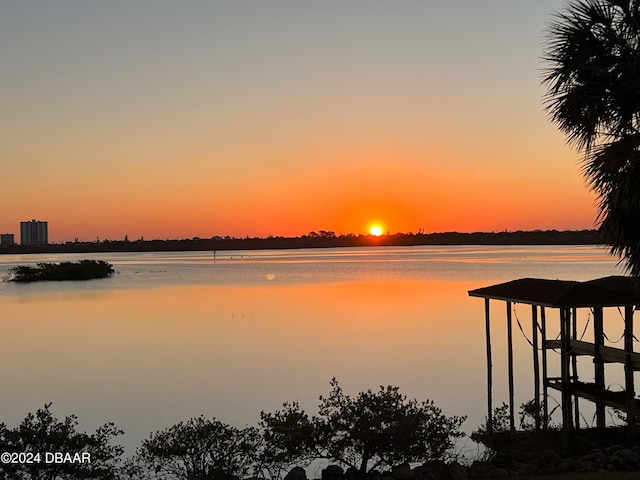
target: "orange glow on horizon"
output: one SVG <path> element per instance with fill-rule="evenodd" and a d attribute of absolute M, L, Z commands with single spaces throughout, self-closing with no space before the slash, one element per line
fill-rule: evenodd
<path fill-rule="evenodd" d="M 567 152 L 552 152 L 545 156 L 562 158 L 562 175 L 547 168 L 531 168 L 543 154 L 520 152 L 520 169 L 507 178 L 503 164 L 505 158 L 496 154 L 477 175 L 467 175 L 454 168 L 457 161 L 450 152 L 429 147 L 393 151 L 376 144 L 377 151 L 368 147 L 358 155 L 352 152 L 322 151 L 323 155 L 338 160 L 322 163 L 322 158 L 310 157 L 317 163 L 312 167 L 280 170 L 266 182 L 262 171 L 246 174 L 242 182 L 222 182 L 217 175 L 201 173 L 197 178 L 182 179 L 169 176 L 170 170 L 156 174 L 155 182 L 134 184 L 123 171 L 105 172 L 107 183 L 122 185 L 120 193 L 114 196 L 109 189 L 89 189 L 90 184 L 77 177 L 78 189 L 55 193 L 53 201 L 43 204 L 36 195 L 28 196 L 12 210 L 12 217 L 4 219 L 0 231 L 19 235 L 19 221 L 35 218 L 49 222 L 49 238 L 51 242 L 80 241 L 135 239 L 179 239 L 197 237 L 230 236 L 234 237 L 301 236 L 313 231 L 333 231 L 337 234 L 369 234 L 374 223 L 380 225 L 382 234 L 459 231 L 459 232 L 550 229 L 567 230 L 594 228 L 596 213 L 594 196 L 585 188 L 583 179 L 575 173 Z M 51 183 L 38 186 L 46 193 Z"/>

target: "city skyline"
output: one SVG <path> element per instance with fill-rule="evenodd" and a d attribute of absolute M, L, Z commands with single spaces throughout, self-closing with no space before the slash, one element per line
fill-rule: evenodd
<path fill-rule="evenodd" d="M 224 236 L 298 236 L 322 229 L 343 233 L 368 233 L 375 223 L 385 232 L 489 231 L 550 229 L 567 230 L 595 228 L 596 204 L 582 177 L 579 158 L 543 112 L 540 59 L 545 28 L 566 1 L 548 0 L 523 5 L 503 0 L 458 3 L 406 1 L 391 4 L 376 0 L 344 3 L 276 1 L 268 4 L 227 2 L 174 4 L 165 2 L 90 4 L 62 1 L 54 5 L 12 4 L 0 6 L 0 56 L 8 72 L 0 95 L 5 106 L 0 147 L 7 177 L 5 197 L 20 199 L 0 219 L 0 232 L 8 231 L 25 218 L 46 218 L 53 226 L 50 241 L 138 238 L 180 238 Z"/>
<path fill-rule="evenodd" d="M 459 236 L 459 238 L 474 238 L 520 234 L 534 234 L 542 244 L 547 244 L 547 240 L 540 235 L 548 234 L 552 235 L 559 234 L 599 234 L 597 229 L 583 229 L 563 230 L 553 229 L 543 230 L 539 229 L 527 230 L 479 231 L 468 232 L 452 231 L 426 232 L 422 230 L 402 232 L 381 232 L 379 226 L 375 224 L 366 232 L 338 232 L 322 230 L 312 231 L 298 235 L 290 235 L 247 236 L 215 235 L 210 237 L 188 236 L 188 235 L 178 238 L 147 238 L 141 237 L 131 238 L 126 233 L 123 238 L 115 238 L 107 237 L 81 240 L 77 238 L 48 242 L 48 222 L 36 220 L 25 222 L 20 222 L 19 235 L 20 240 L 17 244 L 22 246 L 47 245 L 58 245 L 76 243 L 109 243 L 145 241 L 150 242 L 185 242 L 207 240 L 274 240 L 280 239 L 287 240 L 309 238 L 322 239 L 369 238 L 375 242 L 379 241 L 375 237 L 383 238 L 436 237 Z M 16 245 L 15 234 L 11 231 L 0 233 L 2 247 Z M 34 234 L 41 240 L 31 241 L 30 237 L 34 235 L 26 231 L 30 229 L 26 225 L 35 223 L 40 225 L 40 233 Z M 457 239 L 452 243 L 459 244 L 466 244 Z M 588 245 L 594 240 L 589 237 Z M 529 239 L 524 244 L 532 244 Z M 522 241 L 522 237 L 515 242 L 518 243 Z M 566 243 L 563 239 L 560 244 Z"/>

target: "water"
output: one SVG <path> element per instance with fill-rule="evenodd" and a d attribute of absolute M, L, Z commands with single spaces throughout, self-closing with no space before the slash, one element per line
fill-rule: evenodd
<path fill-rule="evenodd" d="M 335 376 L 348 395 L 383 385 L 397 385 L 410 398 L 434 400 L 449 415 L 469 415 L 463 429 L 469 433 L 483 421 L 486 407 L 484 313 L 482 300 L 468 297 L 468 290 L 522 277 L 584 280 L 623 272 L 605 250 L 594 247 L 555 247 L 427 246 L 423 247 L 344 248 L 304 250 L 215 252 L 206 252 L 21 255 L 0 256 L 0 276 L 15 265 L 94 258 L 113 263 L 118 273 L 113 278 L 94 281 L 21 284 L 0 282 L 3 339 L 0 354 L 0 420 L 11 427 L 49 401 L 57 418 L 76 413 L 82 429 L 92 430 L 110 420 L 126 431 L 121 441 L 129 453 L 150 433 L 194 416 L 205 415 L 236 426 L 257 425 L 260 410 L 273 411 L 286 401 L 297 401 L 311 413 L 315 413 L 319 395 L 328 393 L 330 379 Z M 515 343 L 516 403 L 532 399 L 531 349 L 517 329 Z M 502 319 L 493 321 L 495 404 L 506 400 L 506 333 Z M 530 307 L 515 306 L 526 333 Z M 495 303 L 492 309 L 503 314 L 504 304 Z M 614 371 L 608 378 L 617 382 L 620 374 Z"/>

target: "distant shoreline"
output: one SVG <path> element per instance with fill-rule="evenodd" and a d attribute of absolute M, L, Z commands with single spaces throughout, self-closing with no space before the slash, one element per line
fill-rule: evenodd
<path fill-rule="evenodd" d="M 71 242 L 34 246 L 13 245 L 0 247 L 0 254 L 74 253 L 129 252 L 186 251 L 220 251 L 294 249 L 344 247 L 399 246 L 460 245 L 604 245 L 597 230 L 564 231 L 550 230 L 542 231 L 532 231 L 463 233 L 457 232 L 382 235 L 378 237 L 370 235 L 336 235 L 331 232 L 324 232 L 296 237 L 241 238 L 215 237 L 207 239 L 198 238 L 178 240 L 149 240 L 123 241 L 106 240 L 99 242 Z"/>

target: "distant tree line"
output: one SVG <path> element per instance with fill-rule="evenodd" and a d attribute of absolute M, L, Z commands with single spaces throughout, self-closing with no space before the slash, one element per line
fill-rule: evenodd
<path fill-rule="evenodd" d="M 459 233 L 455 232 L 425 233 L 399 233 L 381 236 L 348 234 L 338 235 L 331 231 L 320 230 L 298 237 L 283 237 L 271 236 L 264 238 L 250 237 L 242 238 L 226 237 L 198 238 L 175 240 L 106 240 L 90 242 L 70 242 L 37 246 L 28 246 L 16 245 L 0 247 L 0 254 L 27 253 L 74 253 L 172 251 L 203 251 L 318 248 L 339 247 L 394 246 L 442 245 L 598 245 L 604 243 L 597 230 L 564 231 L 550 230 Z"/>

